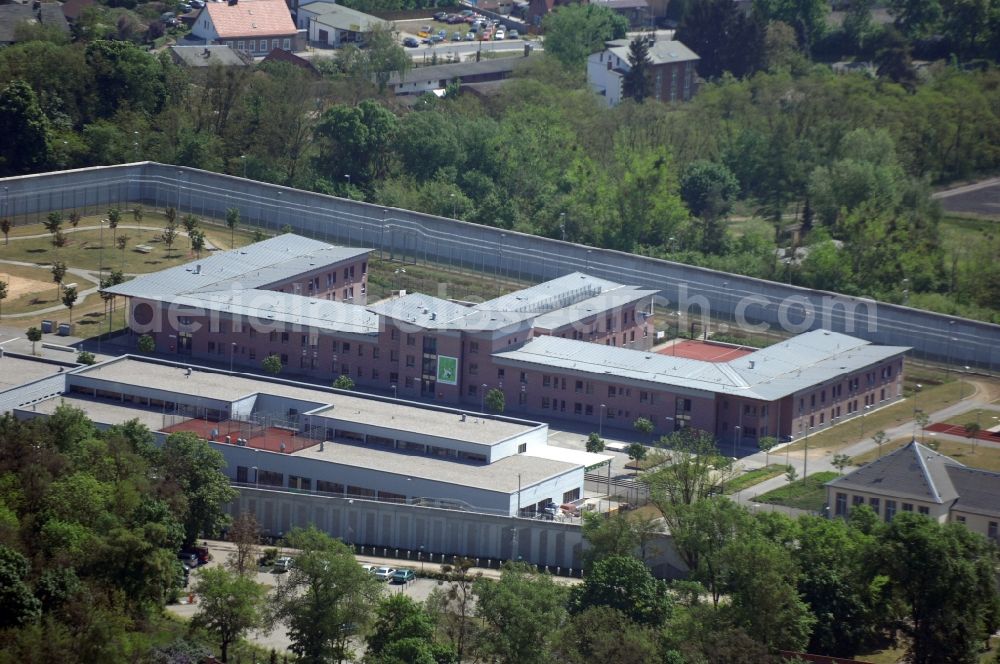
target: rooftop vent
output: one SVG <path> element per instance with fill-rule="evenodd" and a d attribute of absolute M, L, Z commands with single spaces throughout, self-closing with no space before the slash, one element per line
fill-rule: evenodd
<path fill-rule="evenodd" d="M 463 413 L 461 415 L 461 421 L 464 422 L 466 421 L 466 415 L 467 414 Z"/>
<path fill-rule="evenodd" d="M 202 268 L 201 264 L 196 264 L 194 271 L 195 274 L 201 274 L 201 270 Z"/>
<path fill-rule="evenodd" d="M 750 360 L 749 363 L 749 368 L 754 370 L 755 362 L 754 360 Z"/>

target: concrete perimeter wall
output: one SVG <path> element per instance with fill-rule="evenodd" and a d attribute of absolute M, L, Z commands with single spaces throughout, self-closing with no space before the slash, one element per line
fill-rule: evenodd
<path fill-rule="evenodd" d="M 102 212 L 110 206 L 136 201 L 158 208 L 175 205 L 184 214 L 224 218 L 227 207 L 239 207 L 244 224 L 276 231 L 287 224 L 295 231 L 338 244 L 373 248 L 388 258 L 413 262 L 432 262 L 526 280 L 545 280 L 578 270 L 616 281 L 659 290 L 664 300 L 660 305 L 697 315 L 710 312 L 723 318 L 740 317 L 752 324 L 758 322 L 794 333 L 824 327 L 882 344 L 912 346 L 916 357 L 970 366 L 991 371 L 1000 370 L 1000 326 L 837 294 L 814 290 L 608 250 L 601 249 L 413 212 L 383 207 L 219 174 L 149 162 L 0 179 L 0 215 L 40 222 L 50 209 Z"/>
<path fill-rule="evenodd" d="M 239 498 L 228 507 L 232 515 L 246 511 L 255 515 L 265 535 L 282 536 L 294 528 L 312 525 L 349 544 L 389 548 L 388 556 L 394 555 L 395 550 L 417 552 L 421 546 L 426 553 L 464 556 L 476 559 L 510 560 L 519 557 L 533 564 L 561 568 L 561 573 L 580 569 L 584 542 L 580 525 L 530 519 L 521 519 L 477 513 L 242 487 Z M 667 536 L 659 536 L 646 545 L 646 560 L 656 576 L 673 578 L 682 575 L 684 568 Z"/>

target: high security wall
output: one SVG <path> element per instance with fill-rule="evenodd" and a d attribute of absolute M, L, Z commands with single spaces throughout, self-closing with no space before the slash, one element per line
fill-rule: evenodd
<path fill-rule="evenodd" d="M 752 278 L 534 236 L 404 210 L 394 209 L 197 170 L 147 162 L 1 179 L 0 215 L 40 221 L 50 209 L 76 209 L 93 213 L 133 201 L 160 208 L 174 205 L 183 213 L 224 218 L 227 207 L 238 207 L 245 223 L 275 231 L 288 224 L 294 231 L 339 244 L 373 248 L 386 256 L 409 261 L 431 261 L 526 280 L 547 280 L 577 269 L 623 283 L 659 290 L 666 302 L 661 305 L 695 314 L 708 309 L 724 318 L 736 316 L 798 333 L 823 327 L 882 344 L 912 346 L 917 357 L 963 364 L 989 370 L 1000 370 L 1000 326 Z"/>

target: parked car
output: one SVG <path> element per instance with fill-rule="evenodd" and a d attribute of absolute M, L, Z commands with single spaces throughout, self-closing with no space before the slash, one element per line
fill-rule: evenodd
<path fill-rule="evenodd" d="M 382 566 L 377 568 L 375 572 L 375 578 L 380 581 L 387 581 L 392 578 L 396 571 L 393 567 Z"/>
<path fill-rule="evenodd" d="M 495 34 L 494 37 L 495 40 L 504 40 L 505 38 L 505 31 L 502 29 L 498 29 Z"/>
<path fill-rule="evenodd" d="M 425 38 L 430 36 L 432 30 L 432 26 L 422 26 L 416 35 L 419 37 L 423 37 Z"/>
<path fill-rule="evenodd" d="M 373 565 L 369 564 L 362 564 L 361 568 L 362 566 L 363 571 L 367 572 L 370 574 L 374 574 L 377 568 Z"/>
<path fill-rule="evenodd" d="M 419 46 L 418 40 L 414 37 L 410 36 L 403 39 L 403 46 L 411 48 L 415 48 Z"/>
<path fill-rule="evenodd" d="M 448 17 L 448 13 L 446 12 L 438 12 L 433 15 L 434 20 L 439 22 L 443 21 Z"/>
<path fill-rule="evenodd" d="M 192 554 L 197 556 L 198 564 L 202 565 L 206 564 L 212 560 L 211 554 L 208 548 L 203 546 L 192 546 L 182 550 L 182 554 Z"/>
<path fill-rule="evenodd" d="M 455 31 L 457 32 L 453 32 L 451 37 L 451 41 L 461 41 L 463 40 L 463 36 L 461 32 Z"/>
<path fill-rule="evenodd" d="M 518 30 L 514 29 L 511 29 L 507 34 L 507 39 L 513 40 L 515 39 L 519 39 L 520 37 Z"/>
<path fill-rule="evenodd" d="M 286 556 L 284 556 L 277 559 L 272 569 L 272 573 L 279 573 L 288 572 L 293 565 L 293 558 Z"/>
<path fill-rule="evenodd" d="M 178 560 L 186 566 L 187 568 L 194 569 L 199 566 L 198 555 L 190 552 L 179 552 L 177 555 Z"/>
<path fill-rule="evenodd" d="M 442 43 L 446 38 L 438 34 L 428 37 L 428 43 L 433 44 Z"/>
<path fill-rule="evenodd" d="M 465 38 L 466 41 L 474 41 L 476 37 L 476 33 L 472 31 L 470 31 L 466 33 Z"/>
<path fill-rule="evenodd" d="M 437 32 L 437 36 L 442 38 L 442 40 L 447 38 L 447 31 L 443 29 L 442 29 Z"/>
<path fill-rule="evenodd" d="M 464 17 L 457 15 L 451 15 L 448 17 L 446 22 L 449 24 L 455 24 L 460 23 L 465 21 Z"/>
<path fill-rule="evenodd" d="M 402 568 L 395 571 L 391 579 L 392 584 L 405 584 L 415 580 L 415 573 L 412 569 Z"/>

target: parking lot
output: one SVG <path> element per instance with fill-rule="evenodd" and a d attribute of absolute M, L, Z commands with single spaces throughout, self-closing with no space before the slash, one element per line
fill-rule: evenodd
<path fill-rule="evenodd" d="M 504 23 L 464 10 L 468 13 L 464 16 L 456 14 L 446 15 L 439 13 L 433 18 L 415 20 L 397 21 L 395 25 L 399 32 L 401 41 L 404 45 L 410 48 L 467 42 L 513 42 L 520 44 L 522 37 L 515 28 L 512 35 Z"/>

